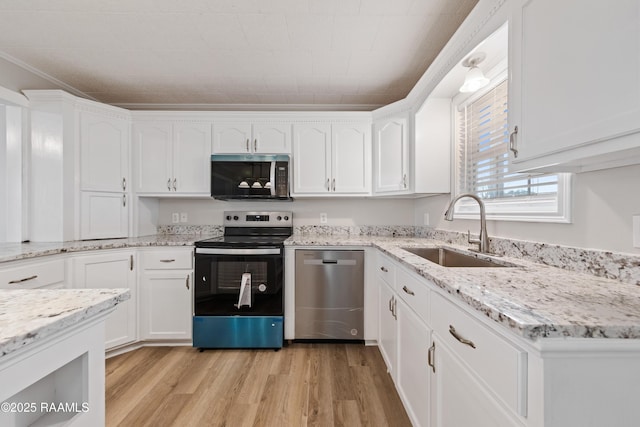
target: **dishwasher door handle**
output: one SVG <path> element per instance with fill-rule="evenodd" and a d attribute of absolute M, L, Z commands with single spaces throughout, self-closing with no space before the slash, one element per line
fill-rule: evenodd
<path fill-rule="evenodd" d="M 304 265 L 335 265 L 354 266 L 358 265 L 356 260 L 335 260 L 313 259 L 304 259 Z"/>

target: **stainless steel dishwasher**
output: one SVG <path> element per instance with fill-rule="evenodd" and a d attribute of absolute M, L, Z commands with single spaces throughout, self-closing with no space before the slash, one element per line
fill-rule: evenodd
<path fill-rule="evenodd" d="M 296 250 L 295 273 L 295 339 L 364 340 L 364 250 Z"/>

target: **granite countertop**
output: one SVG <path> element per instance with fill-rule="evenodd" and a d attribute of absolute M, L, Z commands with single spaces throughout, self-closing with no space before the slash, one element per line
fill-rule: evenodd
<path fill-rule="evenodd" d="M 447 247 L 466 252 L 468 248 L 435 240 L 422 238 L 359 236 L 351 237 L 301 234 L 292 236 L 285 244 L 289 246 L 371 246 L 379 249 L 389 256 L 433 283 L 456 299 L 465 303 L 520 336 L 534 341 L 540 338 L 564 337 L 640 339 L 640 286 L 530 262 L 510 257 L 490 257 L 499 263 L 515 265 L 511 267 L 487 268 L 449 268 L 433 263 L 400 248 L 403 247 Z M 480 259 L 486 255 L 476 254 Z"/>
<path fill-rule="evenodd" d="M 110 239 L 99 240 L 77 241 L 46 243 L 0 243 L 0 263 L 57 254 L 95 250 L 108 249 L 115 249 L 137 247 L 172 246 L 192 246 L 195 241 L 206 239 L 218 235 L 200 234 L 159 234 L 132 238 Z"/>
<path fill-rule="evenodd" d="M 402 249 L 402 247 L 434 247 L 443 246 L 466 252 L 468 247 L 433 239 L 417 237 L 385 237 L 381 236 L 308 234 L 293 234 L 284 244 L 288 246 L 364 246 L 375 247 L 451 295 L 522 337 L 532 340 L 549 337 L 616 338 L 640 339 L 640 286 L 523 260 L 519 258 L 505 256 L 494 258 L 499 263 L 514 264 L 511 268 L 448 268 L 435 264 Z M 162 234 L 132 238 L 54 243 L 0 244 L 0 263 L 10 261 L 70 252 L 137 247 L 172 246 L 191 246 L 196 242 L 219 234 Z M 486 255 L 476 254 L 480 258 Z"/>
<path fill-rule="evenodd" d="M 39 289 L 35 290 L 0 290 L 0 360 L 5 356 L 27 345 L 44 339 L 103 312 L 130 298 L 130 293 L 128 289 Z"/>

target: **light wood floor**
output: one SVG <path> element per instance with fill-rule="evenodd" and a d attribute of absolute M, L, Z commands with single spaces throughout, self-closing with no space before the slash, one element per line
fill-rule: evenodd
<path fill-rule="evenodd" d="M 106 423 L 107 427 L 122 426 L 278 426 L 389 426 L 398 427 L 411 425 L 393 385 L 377 347 L 358 344 L 322 344 L 294 343 L 277 352 L 270 350 L 209 350 L 202 352 L 190 347 L 146 347 L 106 360 Z"/>

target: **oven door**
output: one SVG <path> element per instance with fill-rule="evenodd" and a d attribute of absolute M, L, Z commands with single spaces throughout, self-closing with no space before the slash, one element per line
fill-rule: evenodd
<path fill-rule="evenodd" d="M 195 316 L 227 316 L 231 315 L 258 316 L 283 316 L 283 257 L 281 248 L 238 249 L 232 248 L 196 248 L 195 263 L 194 312 Z"/>

